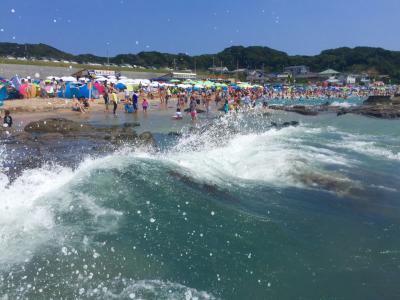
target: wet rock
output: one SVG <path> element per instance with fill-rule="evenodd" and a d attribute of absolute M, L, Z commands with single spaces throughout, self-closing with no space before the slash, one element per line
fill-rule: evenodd
<path fill-rule="evenodd" d="M 365 105 L 369 105 L 386 104 L 390 104 L 391 102 L 391 97 L 389 96 L 370 96 L 370 97 L 362 103 Z"/>
<path fill-rule="evenodd" d="M 338 117 L 349 113 L 361 115 L 371 117 L 385 119 L 399 119 L 400 117 L 400 105 L 364 105 L 362 106 L 358 106 L 344 109 L 344 108 L 340 109 L 337 113 Z"/>
<path fill-rule="evenodd" d="M 143 132 L 143 133 L 139 135 L 139 141 L 142 145 L 151 146 L 156 146 L 156 142 L 152 134 L 153 133 L 147 132 Z"/>
<path fill-rule="evenodd" d="M 75 122 L 67 119 L 59 118 L 52 118 L 48 119 L 45 119 L 37 121 L 34 121 L 25 126 L 24 131 L 31 133 L 59 133 L 64 134 L 72 132 L 79 132 L 93 130 L 93 127 Z"/>
<path fill-rule="evenodd" d="M 318 108 L 316 107 L 296 106 L 269 106 L 270 109 L 287 111 L 288 112 L 292 112 L 297 113 L 303 115 L 311 116 L 315 116 L 318 115 Z"/>
<path fill-rule="evenodd" d="M 299 122 L 297 121 L 291 121 L 289 122 L 285 122 L 281 124 L 279 124 L 275 122 L 271 122 L 271 127 L 280 128 L 291 127 L 291 126 L 295 127 L 299 125 Z"/>
<path fill-rule="evenodd" d="M 170 132 L 169 131 L 168 136 L 175 137 L 181 137 L 182 135 L 182 133 L 176 132 Z"/>

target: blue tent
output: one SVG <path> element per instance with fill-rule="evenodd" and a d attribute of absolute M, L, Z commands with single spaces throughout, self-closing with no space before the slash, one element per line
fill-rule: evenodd
<path fill-rule="evenodd" d="M 5 86 L 0 86 L 0 101 L 2 104 L 2 101 L 7 99 L 8 97 L 7 91 L 7 87 L 4 85 Z"/>
<path fill-rule="evenodd" d="M 78 98 L 80 97 L 80 93 L 79 88 L 76 84 L 70 82 L 66 84 L 66 88 L 63 96 L 61 92 L 58 93 L 58 97 L 60 97 L 60 98 L 64 96 L 65 98 L 69 98 L 70 99 L 74 97 L 74 96 Z"/>

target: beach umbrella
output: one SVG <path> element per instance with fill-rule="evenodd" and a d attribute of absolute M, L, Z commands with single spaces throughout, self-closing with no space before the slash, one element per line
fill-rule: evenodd
<path fill-rule="evenodd" d="M 76 82 L 76 78 L 75 78 L 71 76 L 63 76 L 65 77 L 61 77 L 61 81 L 62 80 L 65 82 Z"/>
<path fill-rule="evenodd" d="M 173 79 L 168 82 L 173 83 L 178 83 L 181 81 L 177 79 Z"/>
<path fill-rule="evenodd" d="M 124 90 L 127 89 L 127 86 L 124 84 L 120 82 L 121 83 L 117 83 L 115 87 L 120 90 Z"/>

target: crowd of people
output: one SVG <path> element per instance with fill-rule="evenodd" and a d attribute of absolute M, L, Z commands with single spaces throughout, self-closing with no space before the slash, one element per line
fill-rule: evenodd
<path fill-rule="evenodd" d="M 73 95 L 71 103 L 73 112 L 88 113 L 94 97 L 100 98 L 104 103 L 105 107 L 104 111 L 116 115 L 119 107 L 122 107 L 125 113 L 136 113 L 140 111 L 147 113 L 150 107 L 151 103 L 160 107 L 170 108 L 176 106 L 176 111 L 172 117 L 177 120 L 181 120 L 184 116 L 184 112 L 189 114 L 193 122 L 197 120 L 198 113 L 208 113 L 212 110 L 219 111 L 226 113 L 244 108 L 252 109 L 258 104 L 266 108 L 270 102 L 276 100 L 288 100 L 295 104 L 297 100 L 306 100 L 311 101 L 324 99 L 329 100 L 334 99 L 365 98 L 372 95 L 392 95 L 397 93 L 398 86 L 339 86 L 303 85 L 286 85 L 282 84 L 258 86 L 249 85 L 245 88 L 239 84 L 224 84 L 224 86 L 207 86 L 199 87 L 188 85 L 184 87 L 178 84 L 162 83 L 155 85 L 139 85 L 129 89 L 125 86 L 114 82 L 98 81 L 93 78 L 86 82 L 82 82 L 80 86 L 96 87 L 96 95 L 89 93 L 89 97 Z M 20 80 L 19 93 L 25 98 L 41 97 L 45 98 L 56 96 L 67 99 L 66 93 L 69 83 L 55 78 L 39 81 L 28 78 Z M 9 114 L 5 116 L 7 126 L 12 126 L 12 119 Z"/>

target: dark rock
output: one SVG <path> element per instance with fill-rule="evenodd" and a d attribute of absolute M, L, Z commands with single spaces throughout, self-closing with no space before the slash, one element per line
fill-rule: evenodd
<path fill-rule="evenodd" d="M 288 122 L 285 122 L 281 124 L 279 124 L 275 122 L 271 122 L 271 127 L 274 127 L 279 129 L 292 126 L 294 127 L 299 125 L 299 122 L 297 121 L 292 121 Z"/>
<path fill-rule="evenodd" d="M 177 137 L 181 137 L 182 135 L 182 133 L 176 132 L 170 132 L 169 131 L 168 136 Z"/>
<path fill-rule="evenodd" d="M 370 96 L 370 97 L 362 103 L 365 105 L 369 105 L 386 104 L 390 104 L 391 102 L 391 97 L 389 96 Z"/>
<path fill-rule="evenodd" d="M 282 110 L 284 111 L 297 113 L 302 115 L 313 116 L 319 115 L 318 114 L 318 108 L 316 107 L 296 106 L 269 106 L 269 108 L 276 110 Z"/>
<path fill-rule="evenodd" d="M 72 132 L 79 132 L 93 130 L 93 127 L 86 125 L 77 123 L 67 119 L 57 118 L 50 118 L 32 122 L 25 126 L 24 131 L 31 133 L 57 133 L 66 134 Z"/>
<path fill-rule="evenodd" d="M 140 127 L 140 123 L 138 122 L 134 122 L 132 123 L 123 123 L 122 127 L 123 126 L 125 128 L 127 128 Z"/>
<path fill-rule="evenodd" d="M 144 145 L 151 146 L 156 146 L 156 142 L 152 134 L 153 133 L 147 132 L 143 132 L 143 133 L 139 135 L 139 142 Z"/>
<path fill-rule="evenodd" d="M 389 104 L 391 105 L 366 105 L 353 107 L 345 109 L 342 109 L 336 113 L 339 116 L 349 113 L 377 118 L 388 119 L 396 119 L 400 118 L 400 105 L 395 105 Z"/>

